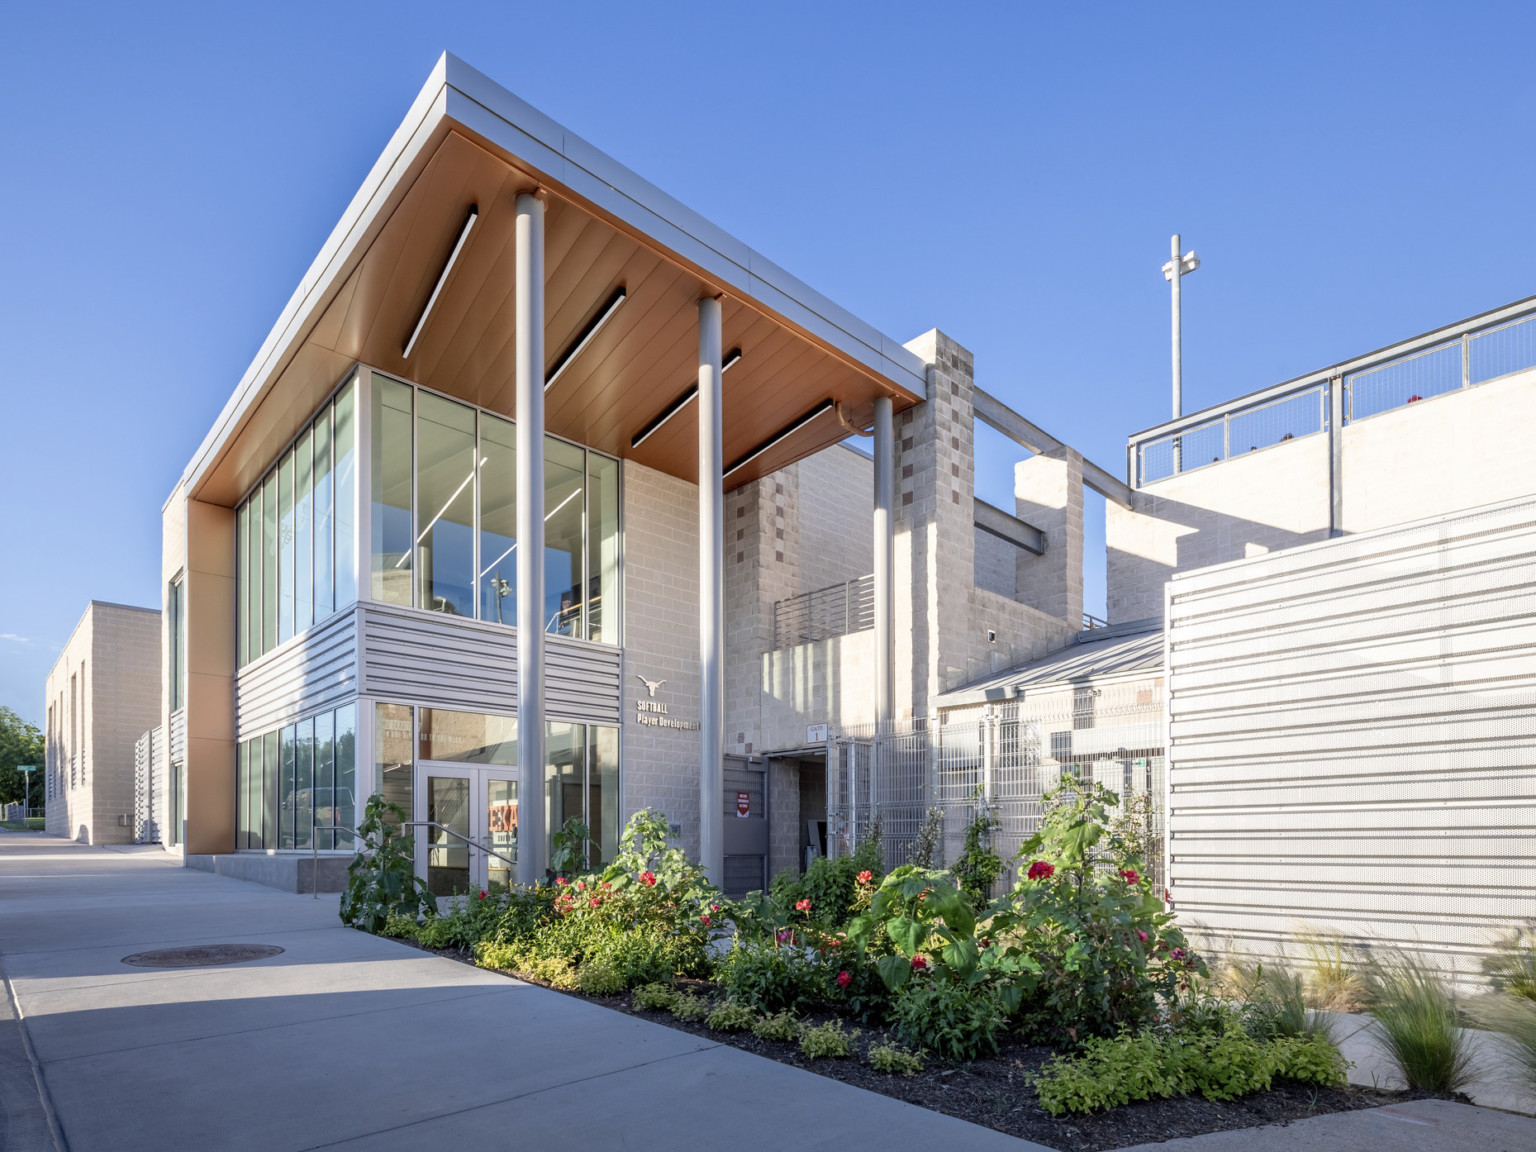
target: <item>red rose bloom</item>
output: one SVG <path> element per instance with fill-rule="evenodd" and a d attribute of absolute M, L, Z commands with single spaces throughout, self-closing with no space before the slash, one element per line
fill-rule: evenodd
<path fill-rule="evenodd" d="M 582 891 L 585 890 L 586 886 L 585 882 L 578 880 L 575 885 L 575 889 L 578 891 Z"/>
<path fill-rule="evenodd" d="M 481 890 L 478 895 L 479 900 L 485 900 L 489 893 L 485 890 Z"/>
<path fill-rule="evenodd" d="M 928 967 L 928 961 L 922 954 L 912 956 L 911 965 L 914 970 L 926 970 Z"/>
<path fill-rule="evenodd" d="M 1143 930 L 1138 929 L 1137 934 L 1141 942 L 1145 943 L 1148 939 L 1148 934 Z"/>
<path fill-rule="evenodd" d="M 646 886 L 654 886 L 657 881 L 655 875 L 649 871 L 645 871 L 640 874 L 639 879 L 642 884 Z"/>
<path fill-rule="evenodd" d="M 706 926 L 711 925 L 711 918 L 707 914 L 700 917 L 701 923 Z"/>
<path fill-rule="evenodd" d="M 1045 861 L 1037 860 L 1031 864 L 1027 872 L 1027 878 L 1030 880 L 1047 879 L 1053 876 L 1055 869 L 1053 865 Z"/>
<path fill-rule="evenodd" d="M 845 989 L 851 984 L 852 980 L 850 973 L 845 970 L 840 971 L 836 979 L 839 986 Z"/>
<path fill-rule="evenodd" d="M 601 898 L 594 897 L 589 900 L 589 906 L 593 908 L 599 907 L 601 903 Z"/>
<path fill-rule="evenodd" d="M 868 870 L 864 870 L 859 873 L 857 877 L 857 882 L 861 885 L 866 885 L 872 882 L 872 872 Z"/>
<path fill-rule="evenodd" d="M 811 909 L 811 901 L 808 899 L 802 899 L 796 903 L 795 907 L 796 911 L 807 912 Z"/>
<path fill-rule="evenodd" d="M 711 911 L 718 913 L 720 911 L 720 907 L 717 903 L 713 903 L 710 905 Z"/>
<path fill-rule="evenodd" d="M 1120 874 L 1125 881 L 1130 884 L 1136 884 L 1139 879 L 1138 873 L 1133 869 L 1125 869 L 1120 871 Z"/>
<path fill-rule="evenodd" d="M 568 882 L 566 878 L 562 877 L 557 877 L 555 883 L 559 886 L 565 886 Z"/>

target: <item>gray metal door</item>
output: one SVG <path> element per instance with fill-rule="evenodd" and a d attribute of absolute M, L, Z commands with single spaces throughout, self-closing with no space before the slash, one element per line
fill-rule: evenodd
<path fill-rule="evenodd" d="M 724 836 L 724 892 L 737 899 L 750 891 L 766 889 L 768 881 L 768 810 L 765 766 L 739 757 L 726 757 L 724 763 Z"/>

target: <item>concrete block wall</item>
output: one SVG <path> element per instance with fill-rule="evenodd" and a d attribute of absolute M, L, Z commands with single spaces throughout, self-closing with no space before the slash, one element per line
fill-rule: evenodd
<path fill-rule="evenodd" d="M 1107 593 L 1108 620 L 1110 624 L 1162 616 L 1165 581 L 1174 573 L 1280 550 L 1329 537 L 1331 510 L 1328 438 L 1318 434 L 1169 478 L 1134 492 L 1132 510 L 1106 501 Z"/>
<path fill-rule="evenodd" d="M 1017 570 L 1021 551 L 1015 545 L 977 527 L 974 532 L 974 560 L 976 585 L 1000 595 L 1015 597 L 1018 579 Z"/>
<path fill-rule="evenodd" d="M 1015 467 L 1016 516 L 1042 530 L 1047 542 L 1043 556 L 1019 551 L 1016 557 L 1014 598 L 1050 616 L 1069 621 L 1081 620 L 1083 599 L 1084 496 L 1082 455 L 1067 446 L 1016 463 Z"/>
<path fill-rule="evenodd" d="M 808 592 L 869 575 L 873 570 L 873 458 L 844 445 L 837 445 L 799 462 L 793 469 L 798 493 L 799 567 L 799 592 Z"/>
<path fill-rule="evenodd" d="M 622 744 L 624 818 L 646 806 L 662 812 L 681 829 L 681 846 L 696 857 L 699 840 L 699 731 L 642 726 L 634 703 L 648 695 L 638 677 L 666 681 L 654 698 L 669 705 L 671 719 L 699 721 L 698 528 L 697 486 L 630 462 L 624 468 L 624 617 L 625 651 Z"/>
<path fill-rule="evenodd" d="M 47 797 L 47 831 L 91 844 L 129 843 L 133 838 L 135 744 L 140 736 L 158 724 L 160 711 L 160 614 L 157 610 L 92 601 L 46 680 L 47 705 L 52 709 L 45 768 L 53 779 Z M 75 720 L 70 717 L 71 677 L 75 684 Z"/>

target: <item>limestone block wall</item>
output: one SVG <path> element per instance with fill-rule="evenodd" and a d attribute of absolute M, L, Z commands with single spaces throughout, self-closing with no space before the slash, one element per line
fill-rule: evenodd
<path fill-rule="evenodd" d="M 699 719 L 698 570 L 697 486 L 630 462 L 624 467 L 624 624 L 625 658 L 622 703 L 623 817 L 643 807 L 655 808 L 680 827 L 682 848 L 697 856 L 699 832 L 699 731 L 641 725 L 636 701 L 650 698 L 639 677 L 667 682 L 658 689 L 654 700 L 668 705 L 670 718 L 697 723 Z"/>
<path fill-rule="evenodd" d="M 799 462 L 794 468 L 798 493 L 799 563 L 799 592 L 807 592 L 868 575 L 873 571 L 873 460 L 861 452 L 840 444 Z"/>
<path fill-rule="evenodd" d="M 1008 542 L 977 527 L 974 532 L 974 551 L 975 581 L 977 586 L 1011 598 L 1016 594 L 1020 549 Z"/>
<path fill-rule="evenodd" d="M 1329 449 L 1326 435 L 1318 434 L 1168 478 L 1134 492 L 1132 510 L 1106 501 L 1107 601 L 1109 623 L 1163 616 L 1163 586 L 1173 573 L 1277 551 L 1329 537 L 1330 522 Z"/>
<path fill-rule="evenodd" d="M 160 711 L 160 612 L 153 610 L 92 601 L 47 679 L 48 727 L 46 765 L 52 781 L 46 801 L 48 831 L 93 844 L 129 843 L 133 838 L 135 744 L 139 736 L 157 725 Z M 71 723 L 71 679 L 74 693 L 74 717 Z"/>
<path fill-rule="evenodd" d="M 1536 463 L 1532 459 L 1531 429 L 1536 426 L 1536 371 L 1529 371 L 1427 399 L 1347 425 L 1343 434 L 1343 527 L 1346 533 L 1366 531 L 1536 493 Z"/>
<path fill-rule="evenodd" d="M 1065 446 L 1042 455 L 1034 456 L 1015 464 L 1015 493 L 1017 516 L 1040 529 L 1046 536 L 1046 552 L 1039 556 L 1020 551 L 1016 555 L 1014 599 L 1060 619 L 1074 621 L 1082 617 L 1083 590 L 1084 500 L 1082 455 Z"/>

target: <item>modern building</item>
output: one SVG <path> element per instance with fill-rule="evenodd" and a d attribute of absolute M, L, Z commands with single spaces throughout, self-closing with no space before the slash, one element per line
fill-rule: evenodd
<path fill-rule="evenodd" d="M 160 615 L 159 611 L 92 600 L 76 626 L 45 682 L 45 765 L 46 831 L 91 844 L 129 843 L 136 837 L 133 824 L 135 775 L 135 742 L 146 727 L 154 725 L 160 710 Z"/>
<path fill-rule="evenodd" d="M 166 680 L 162 721 L 179 816 L 167 841 L 196 865 L 299 886 L 299 857 L 329 855 L 333 884 L 366 798 L 380 792 L 418 823 L 419 866 L 437 892 L 544 873 L 550 835 L 574 817 L 589 826 L 593 863 L 610 856 L 627 815 L 646 806 L 666 813 L 681 844 L 731 891 L 757 886 L 826 843 L 830 733 L 908 731 L 925 723 L 942 691 L 1066 644 L 1080 628 L 1081 484 L 1129 502 L 1129 489 L 975 387 L 971 354 L 937 331 L 904 344 L 879 333 L 458 60 L 445 55 L 268 336 L 163 508 L 166 643 L 185 681 Z M 972 426 L 978 416 L 1041 454 L 1037 523 L 973 499 Z"/>

